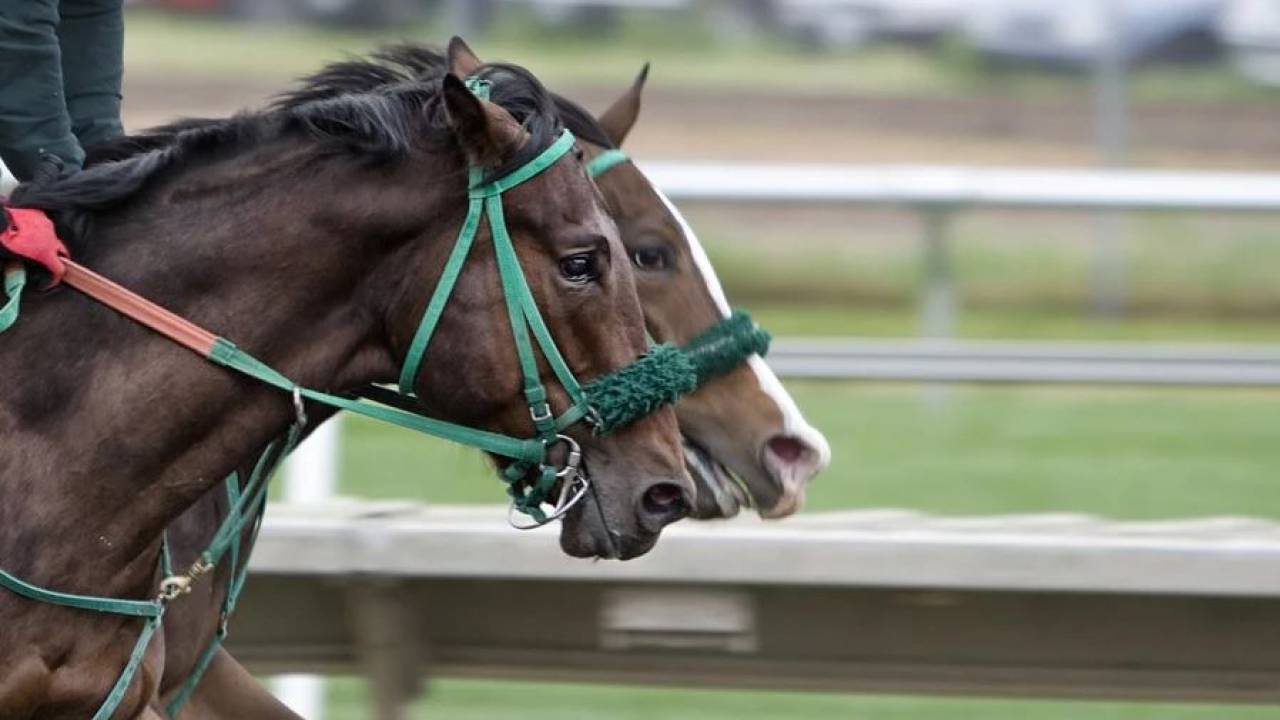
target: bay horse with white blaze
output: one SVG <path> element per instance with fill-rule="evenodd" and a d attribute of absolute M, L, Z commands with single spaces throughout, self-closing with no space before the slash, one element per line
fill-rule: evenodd
<path fill-rule="evenodd" d="M 13 203 L 49 212 L 78 261 L 203 327 L 215 328 L 298 385 L 344 395 L 373 383 L 395 382 L 468 210 L 468 167 L 482 168 L 481 191 L 542 161 L 563 137 L 549 98 L 534 78 L 516 67 L 494 65 L 479 71 L 492 95 L 483 101 L 454 76 L 247 115 L 185 134 L 172 144 L 47 185 L 18 188 Z M 61 290 L 27 300 L 22 319 L 0 342 L 0 374 L 7 383 L 0 405 L 0 567 L 34 587 L 141 603 L 157 597 L 163 530 L 249 457 L 286 431 L 299 411 L 286 392 L 209 363 L 80 294 Z M 590 379 L 622 368 L 646 351 L 643 322 L 625 249 L 578 157 L 557 156 L 496 196 L 503 223 L 482 222 L 411 389 L 435 416 L 518 438 L 529 435 L 528 378 L 511 348 L 512 310 L 495 227 L 505 226 L 529 291 L 572 375 Z M 66 607 L 0 591 L 0 717 L 16 720 L 82 719 L 100 712 L 134 646 L 141 648 L 138 673 L 122 685 L 110 718 L 164 718 L 159 691 L 165 663 L 165 636 L 137 646 L 139 618 Z M 630 557 L 650 549 L 663 526 L 686 513 L 690 488 L 672 411 L 663 409 L 604 437 L 577 424 L 561 430 L 583 448 L 594 502 L 575 506 L 565 518 L 560 542 L 572 554 Z M 555 408 L 571 405 L 571 394 L 545 357 L 535 371 Z"/>

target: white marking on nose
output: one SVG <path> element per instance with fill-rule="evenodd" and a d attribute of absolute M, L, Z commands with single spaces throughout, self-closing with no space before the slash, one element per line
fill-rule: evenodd
<path fill-rule="evenodd" d="M 783 417 L 785 434 L 795 437 L 814 451 L 817 457 L 812 472 L 815 473 L 829 465 L 831 453 L 830 446 L 824 435 L 806 421 L 795 402 L 772 370 L 759 355 L 752 355 L 747 361 L 756 377 L 762 391 L 774 401 Z M 682 214 L 662 191 L 654 187 L 656 193 L 678 224 L 689 245 L 692 258 L 703 279 L 705 286 L 723 317 L 729 317 L 731 310 L 717 275 L 698 237 Z"/>

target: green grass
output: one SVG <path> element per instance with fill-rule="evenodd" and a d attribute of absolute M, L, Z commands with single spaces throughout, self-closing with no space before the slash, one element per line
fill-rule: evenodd
<path fill-rule="evenodd" d="M 652 688 L 451 680 L 436 680 L 432 685 L 430 696 L 415 705 L 412 717 L 436 720 L 813 720 L 819 718 L 835 720 L 1273 720 L 1278 717 L 1276 708 L 1193 705 L 1163 705 L 1110 702 L 1063 702 L 946 698 L 926 698 L 745 691 L 676 690 Z M 365 695 L 357 682 L 345 681 L 331 683 L 329 720 L 341 720 L 366 717 Z"/>
<path fill-rule="evenodd" d="M 1083 309 L 1070 313 L 1041 308 L 999 307 L 966 308 L 962 305 L 958 319 L 957 336 L 975 339 L 1075 340 L 1201 342 L 1280 342 L 1280 323 L 1248 318 L 1178 317 L 1173 319 L 1160 315 L 1111 319 L 1097 316 Z M 846 306 L 828 305 L 805 306 L 777 304 L 762 305 L 750 304 L 753 316 L 777 336 L 832 336 L 914 337 L 920 334 L 919 314 L 914 308 L 900 305 L 852 309 Z"/>
<path fill-rule="evenodd" d="M 1280 392 L 959 387 L 948 389 L 942 404 L 927 401 L 919 387 L 793 381 L 788 386 L 811 421 L 828 435 L 835 453 L 832 465 L 811 487 L 809 510 L 875 507 L 904 507 L 939 513 L 1086 512 L 1121 518 L 1150 518 L 1242 513 L 1280 518 L 1280 491 L 1275 488 L 1275 468 L 1280 466 L 1280 445 L 1274 441 L 1280 422 Z M 499 483 L 476 452 L 416 437 L 357 418 L 347 420 L 343 462 L 345 492 L 378 498 L 412 498 L 434 503 L 498 503 L 503 497 Z"/>
<path fill-rule="evenodd" d="M 728 210 L 694 204 L 688 211 L 731 298 L 749 304 L 855 308 L 852 318 L 872 307 L 878 312 L 911 309 L 922 285 L 922 252 L 915 218 L 892 212 L 775 211 L 747 208 Z M 1273 270 L 1280 265 L 1280 245 L 1274 232 L 1280 217 L 1273 215 L 1222 215 L 1138 213 L 1121 217 L 1117 242 L 1128 309 L 1139 319 L 1189 321 L 1189 330 L 1207 340 L 1221 337 L 1208 320 L 1246 319 L 1233 325 L 1266 328 L 1255 319 L 1280 316 L 1280 289 Z M 1022 315 L 1042 319 L 1042 333 L 1080 334 L 1063 326 L 1089 314 L 1097 221 L 1086 213 L 974 212 L 955 214 L 947 246 L 953 259 L 955 289 L 962 305 L 986 316 Z M 859 332 L 837 316 L 820 320 L 837 333 Z M 982 335 L 980 326 L 961 330 Z M 779 238 L 797 238 L 800 242 L 780 242 Z M 1135 326 L 1143 339 L 1151 334 Z"/>

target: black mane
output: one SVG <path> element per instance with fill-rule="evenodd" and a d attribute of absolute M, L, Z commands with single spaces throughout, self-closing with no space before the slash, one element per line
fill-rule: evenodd
<path fill-rule="evenodd" d="M 404 157 L 414 146 L 451 147 L 455 142 L 447 124 L 441 91 L 446 62 L 440 54 L 424 46 L 396 45 L 378 51 L 365 58 L 333 63 L 304 79 L 296 90 L 279 95 L 266 109 L 215 119 L 185 119 L 89 148 L 85 171 L 55 182 L 20 185 L 12 195 L 12 205 L 39 208 L 51 213 L 70 241 L 87 234 L 93 213 L 125 201 L 159 173 L 197 159 L 252 146 L 290 135 L 310 139 L 320 153 L 351 155 L 362 162 L 385 163 Z M 530 142 L 490 176 L 496 178 L 515 170 L 554 142 L 561 126 L 556 102 L 531 73 L 515 65 L 491 63 L 476 73 L 492 84 L 490 100 L 509 111 L 530 135 Z"/>
<path fill-rule="evenodd" d="M 385 46 L 370 54 L 369 58 L 333 63 L 318 72 L 303 78 L 296 89 L 277 95 L 273 107 L 285 107 L 328 98 L 347 93 L 369 92 L 392 85 L 427 81 L 435 82 L 447 71 L 448 59 L 435 48 L 422 44 L 400 43 Z M 594 117 L 578 104 L 556 93 L 550 93 L 559 120 L 578 138 L 602 147 L 611 148 L 616 147 Z M 507 106 L 494 87 L 494 101 Z M 515 66 L 499 64 L 492 66 L 524 71 Z"/>
<path fill-rule="evenodd" d="M 366 57 L 331 63 L 315 73 L 301 78 L 298 87 L 276 95 L 269 108 L 284 111 L 344 95 L 374 92 L 391 86 L 438 82 L 446 71 L 448 59 L 436 49 L 426 45 L 403 43 L 385 46 Z M 226 122 L 219 119 L 185 118 L 174 122 L 91 147 L 87 150 L 89 166 L 125 159 L 169 145 L 178 135 Z M 577 103 L 555 93 L 550 93 L 559 120 L 579 138 L 606 148 L 616 147 L 594 117 Z M 519 67 L 495 65 L 523 73 Z M 494 100 L 502 104 L 502 97 Z"/>

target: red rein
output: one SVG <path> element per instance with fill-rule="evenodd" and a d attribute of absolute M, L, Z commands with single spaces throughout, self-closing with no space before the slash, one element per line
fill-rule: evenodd
<path fill-rule="evenodd" d="M 48 271 L 52 279 L 49 288 L 64 282 L 72 288 L 206 357 L 211 352 L 217 338 L 213 334 L 72 261 L 65 246 L 58 238 L 53 224 L 42 210 L 7 207 L 7 211 L 12 221 L 10 227 L 0 234 L 0 245 L 14 255 L 39 265 Z"/>

